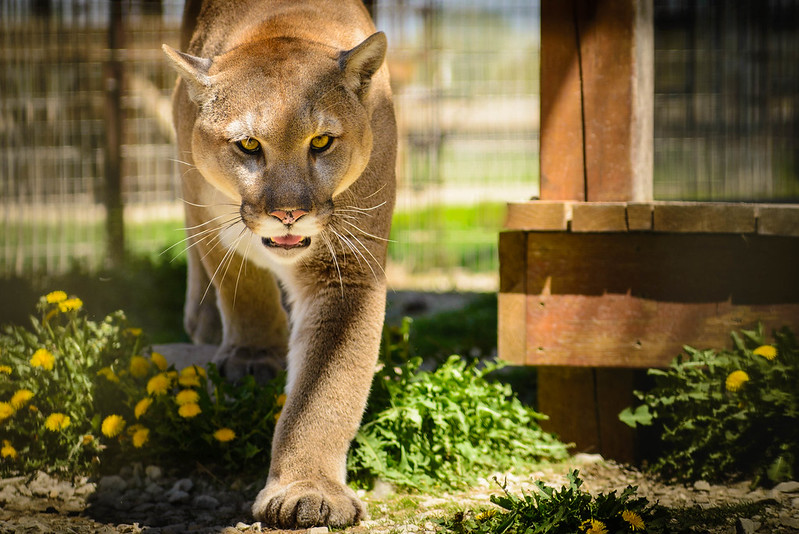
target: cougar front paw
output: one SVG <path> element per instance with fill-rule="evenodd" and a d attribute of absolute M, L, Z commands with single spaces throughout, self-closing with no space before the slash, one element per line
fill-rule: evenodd
<path fill-rule="evenodd" d="M 306 528 L 316 526 L 327 526 L 335 528 L 342 528 L 356 523 L 366 516 L 364 506 L 352 490 L 346 486 L 330 481 L 302 480 L 283 486 L 269 484 L 258 495 L 253 505 L 252 511 L 255 519 L 274 527 L 287 529 L 296 528 Z"/>
<path fill-rule="evenodd" d="M 261 348 L 229 346 L 222 346 L 218 351 L 213 360 L 222 375 L 232 382 L 237 382 L 247 375 L 253 375 L 258 383 L 264 384 L 270 381 L 285 368 L 285 357 L 280 351 Z"/>

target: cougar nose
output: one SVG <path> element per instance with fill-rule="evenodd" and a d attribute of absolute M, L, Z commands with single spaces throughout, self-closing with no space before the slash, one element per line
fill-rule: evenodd
<path fill-rule="evenodd" d="M 291 210 L 273 210 L 268 214 L 280 220 L 283 224 L 288 225 L 292 224 L 303 216 L 309 212 L 307 210 L 299 209 L 295 209 Z"/>

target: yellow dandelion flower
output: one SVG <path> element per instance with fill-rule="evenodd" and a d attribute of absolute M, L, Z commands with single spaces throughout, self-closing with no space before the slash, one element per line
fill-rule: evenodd
<path fill-rule="evenodd" d="M 20 389 L 13 394 L 10 400 L 11 405 L 17 410 L 23 407 L 34 395 L 32 391 L 25 389 Z"/>
<path fill-rule="evenodd" d="M 753 350 L 753 354 L 760 356 L 770 361 L 774 360 L 778 353 L 776 347 L 769 345 L 762 345 Z"/>
<path fill-rule="evenodd" d="M 82 436 L 82 444 L 83 446 L 87 446 L 93 443 L 94 439 L 93 435 L 89 434 Z"/>
<path fill-rule="evenodd" d="M 475 515 L 475 519 L 478 521 L 484 521 L 496 515 L 498 510 L 494 509 L 488 509 L 480 512 Z"/>
<path fill-rule="evenodd" d="M 97 375 L 100 376 L 104 376 L 107 380 L 111 382 L 117 383 L 119 382 L 119 378 L 110 367 L 105 367 L 98 370 Z"/>
<path fill-rule="evenodd" d="M 104 419 L 101 425 L 101 430 L 104 435 L 110 438 L 116 437 L 123 431 L 126 424 L 125 420 L 120 415 L 110 415 Z"/>
<path fill-rule="evenodd" d="M 157 352 L 152 352 L 150 356 L 151 360 L 160 371 L 165 371 L 169 366 L 167 361 L 164 356 Z"/>
<path fill-rule="evenodd" d="M 143 447 L 145 443 L 149 440 L 149 436 L 150 430 L 143 427 L 136 430 L 132 437 L 132 442 L 135 448 L 139 448 Z"/>
<path fill-rule="evenodd" d="M 171 385 L 171 380 L 165 373 L 159 373 L 151 378 L 148 382 L 146 388 L 149 395 L 161 395 L 166 394 Z"/>
<path fill-rule="evenodd" d="M 196 375 L 183 375 L 178 378 L 178 382 L 181 386 L 186 387 L 200 387 L 200 377 Z"/>
<path fill-rule="evenodd" d="M 63 301 L 58 304 L 59 309 L 63 314 L 70 311 L 82 309 L 83 304 L 82 300 L 76 297 L 69 299 Z"/>
<path fill-rule="evenodd" d="M 286 401 L 286 394 L 281 394 L 277 397 L 276 401 L 276 405 L 280 407 L 284 406 L 284 405 Z"/>
<path fill-rule="evenodd" d="M 233 440 L 236 436 L 235 432 L 231 428 L 223 427 L 214 432 L 213 436 L 217 441 L 222 442 L 228 442 Z"/>
<path fill-rule="evenodd" d="M 730 375 L 726 378 L 725 385 L 726 389 L 731 392 L 736 392 L 740 390 L 747 381 L 749 381 L 749 375 L 744 371 L 740 370 L 736 370 L 729 374 Z"/>
<path fill-rule="evenodd" d="M 125 333 L 129 334 L 135 337 L 139 337 L 142 333 L 143 332 L 141 328 L 130 327 L 125 329 Z"/>
<path fill-rule="evenodd" d="M 188 389 L 184 389 L 179 392 L 176 396 L 176 401 L 178 405 L 183 405 L 192 403 L 196 404 L 199 400 L 199 394 L 194 390 Z"/>
<path fill-rule="evenodd" d="M 134 408 L 134 415 L 137 420 L 143 416 L 146 412 L 154 400 L 150 397 L 146 397 L 137 402 Z"/>
<path fill-rule="evenodd" d="M 131 375 L 136 378 L 142 378 L 146 376 L 149 372 L 150 363 L 149 360 L 141 356 L 133 356 L 131 359 L 129 369 Z"/>
<path fill-rule="evenodd" d="M 45 420 L 44 424 L 46 429 L 55 432 L 67 428 L 70 424 L 70 418 L 64 414 L 55 412 L 49 415 Z"/>
<path fill-rule="evenodd" d="M 10 417 L 15 413 L 15 410 L 11 403 L 5 402 L 0 402 L 0 422 Z"/>
<path fill-rule="evenodd" d="M 595 519 L 590 519 L 583 522 L 582 526 L 584 534 L 608 534 L 607 528 L 603 522 Z"/>
<path fill-rule="evenodd" d="M 10 366 L 6 365 L 0 365 L 0 373 L 10 374 L 12 373 L 12 369 Z"/>
<path fill-rule="evenodd" d="M 33 413 L 36 413 L 40 410 L 34 405 L 29 405 L 28 408 L 29 411 Z"/>
<path fill-rule="evenodd" d="M 200 376 L 206 379 L 207 375 L 205 368 L 197 365 L 192 365 L 182 369 L 180 372 L 181 376 Z"/>
<path fill-rule="evenodd" d="M 52 304 L 58 304 L 68 299 L 67 294 L 63 291 L 58 290 L 49 293 L 45 296 L 46 302 Z"/>
<path fill-rule="evenodd" d="M 639 530 L 643 530 L 646 528 L 645 523 L 639 514 L 633 511 L 627 510 L 622 511 L 622 519 L 629 524 L 631 530 L 634 531 Z"/>
<path fill-rule="evenodd" d="M 49 371 L 53 369 L 54 363 L 54 357 L 47 349 L 41 348 L 34 352 L 33 356 L 30 360 L 30 364 L 34 367 L 41 367 L 45 370 Z"/>
<path fill-rule="evenodd" d="M 17 452 L 15 448 L 11 444 L 9 440 L 3 440 L 3 445 L 0 449 L 0 457 L 13 459 L 17 457 Z"/>
<path fill-rule="evenodd" d="M 191 418 L 201 413 L 201 407 L 196 403 L 186 403 L 188 404 L 181 405 L 178 411 L 179 415 L 184 418 Z"/>

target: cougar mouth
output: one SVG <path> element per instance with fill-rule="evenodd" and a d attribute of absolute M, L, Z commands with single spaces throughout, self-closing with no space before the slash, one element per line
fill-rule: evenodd
<path fill-rule="evenodd" d="M 286 250 L 296 248 L 304 248 L 310 246 L 311 238 L 289 234 L 282 236 L 277 236 L 272 238 L 266 237 L 262 237 L 262 242 L 265 246 L 275 248 L 281 248 Z"/>

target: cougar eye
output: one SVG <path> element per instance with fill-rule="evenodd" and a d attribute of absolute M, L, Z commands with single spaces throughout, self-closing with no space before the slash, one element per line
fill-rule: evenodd
<path fill-rule="evenodd" d="M 248 137 L 242 140 L 241 140 L 236 143 L 239 148 L 244 152 L 248 154 L 255 154 L 260 150 L 261 146 L 259 142 L 252 138 Z"/>
<path fill-rule="evenodd" d="M 333 141 L 333 137 L 326 135 L 319 135 L 321 136 L 316 136 L 311 139 L 310 144 L 311 150 L 318 153 L 327 150 L 331 145 Z"/>

